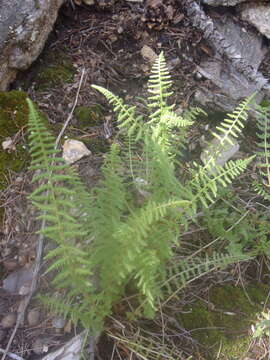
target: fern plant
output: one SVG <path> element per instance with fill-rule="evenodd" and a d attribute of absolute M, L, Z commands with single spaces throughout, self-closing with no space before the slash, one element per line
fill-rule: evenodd
<path fill-rule="evenodd" d="M 30 114 L 29 119 L 30 143 L 32 159 L 31 169 L 35 171 L 33 180 L 38 186 L 30 198 L 40 211 L 39 219 L 46 221 L 46 226 L 42 231 L 44 235 L 57 243 L 57 247 L 46 255 L 53 262 L 48 271 L 56 271 L 54 282 L 58 290 L 57 297 L 50 297 L 45 300 L 54 310 L 71 317 L 74 322 L 81 322 L 86 328 L 100 329 L 106 316 L 111 313 L 113 305 L 124 293 L 126 285 L 131 282 L 136 286 L 140 303 L 146 316 L 153 316 L 156 307 L 157 299 L 162 296 L 161 286 L 167 283 L 168 276 L 167 265 L 173 256 L 173 248 L 178 247 L 182 229 L 188 226 L 199 206 L 208 206 L 214 199 L 218 192 L 219 187 L 225 187 L 244 171 L 252 158 L 230 162 L 223 168 L 216 164 L 217 157 L 231 137 L 239 134 L 247 117 L 249 100 L 244 101 L 229 118 L 223 122 L 215 135 L 221 140 L 219 146 L 206 165 L 195 164 L 188 181 L 184 181 L 181 177 L 181 166 L 176 158 L 185 144 L 187 129 L 202 111 L 198 109 L 193 109 L 182 116 L 176 114 L 173 110 L 173 105 L 168 105 L 167 101 L 172 94 L 172 85 L 162 52 L 154 64 L 149 82 L 148 110 L 150 116 L 137 115 L 135 107 L 124 104 L 123 100 L 106 89 L 95 85 L 92 86 L 107 98 L 117 116 L 120 143 L 114 143 L 107 155 L 102 170 L 103 179 L 99 185 L 87 192 L 76 173 L 64 163 L 55 150 L 52 137 L 45 128 L 39 115 L 29 99 Z M 179 265 L 178 284 L 183 285 L 191 278 L 238 259 L 227 254 L 216 254 L 213 258 L 199 259 Z M 215 172 L 208 171 L 215 168 Z"/>

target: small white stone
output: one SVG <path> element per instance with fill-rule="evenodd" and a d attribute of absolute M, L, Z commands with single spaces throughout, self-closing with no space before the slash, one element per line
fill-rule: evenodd
<path fill-rule="evenodd" d="M 63 149 L 63 155 L 62 155 L 64 159 L 68 164 L 72 164 L 82 158 L 82 157 L 91 155 L 91 152 L 81 141 L 69 139 L 64 142 Z"/>
<path fill-rule="evenodd" d="M 157 55 L 148 45 L 144 45 L 141 50 L 141 54 L 144 59 L 147 60 L 152 63 L 156 60 L 157 56 Z"/>
<path fill-rule="evenodd" d="M 13 143 L 13 140 L 9 137 L 7 138 L 2 142 L 2 146 L 3 150 L 10 150 L 15 151 L 16 149 L 16 148 Z"/>

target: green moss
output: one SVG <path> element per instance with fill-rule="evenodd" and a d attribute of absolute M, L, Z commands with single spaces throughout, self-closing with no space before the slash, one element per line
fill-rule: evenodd
<path fill-rule="evenodd" d="M 270 102 L 266 99 L 263 99 L 260 104 L 260 106 L 265 107 L 269 107 L 270 106 Z"/>
<path fill-rule="evenodd" d="M 77 124 L 80 129 L 84 129 L 89 127 L 91 126 L 100 125 L 104 118 L 104 110 L 102 106 L 98 104 L 93 104 L 95 105 L 87 106 L 77 106 L 74 112 L 75 116 L 77 120 Z"/>
<path fill-rule="evenodd" d="M 19 134 L 18 139 L 20 140 L 16 144 L 16 151 L 11 151 L 3 150 L 1 145 L 0 152 L 0 189 L 2 189 L 8 184 L 8 171 L 14 171 L 16 172 L 21 170 L 27 158 L 26 152 L 24 148 L 23 136 L 28 119 L 28 107 L 26 101 L 27 94 L 20 91 L 13 91 L 9 92 L 0 92 L 0 144 L 8 137 L 14 138 L 15 134 Z"/>
<path fill-rule="evenodd" d="M 3 226 L 4 214 L 4 208 L 2 207 L 0 207 L 0 231 L 3 231 L 1 230 Z"/>
<path fill-rule="evenodd" d="M 269 289 L 266 285 L 259 284 L 247 286 L 246 293 L 242 288 L 229 285 L 215 287 L 210 290 L 208 303 L 201 300 L 184 309 L 186 313 L 180 315 L 179 318 L 184 328 L 191 331 L 192 336 L 202 345 L 206 347 L 210 353 L 210 358 L 213 358 L 221 347 L 224 358 L 230 360 L 239 359 L 242 354 L 247 351 L 250 338 L 246 335 L 252 324 L 256 318 L 256 313 L 261 312 L 261 307 L 265 300 Z"/>
<path fill-rule="evenodd" d="M 39 70 L 35 80 L 37 84 L 37 90 L 43 90 L 48 89 L 66 83 L 72 82 L 74 76 L 75 70 L 69 58 L 65 54 L 61 53 L 54 53 L 44 59 L 44 64 L 39 64 Z"/>
<path fill-rule="evenodd" d="M 89 139 L 84 139 L 82 140 L 86 146 L 90 149 L 92 153 L 105 153 L 109 150 L 110 146 L 109 142 L 104 138 L 98 137 L 94 137 Z"/>

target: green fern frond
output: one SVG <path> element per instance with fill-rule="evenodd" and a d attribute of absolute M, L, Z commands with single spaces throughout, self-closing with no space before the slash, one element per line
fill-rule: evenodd
<path fill-rule="evenodd" d="M 212 256 L 205 255 L 205 257 L 199 257 L 191 258 L 187 260 L 184 259 L 180 261 L 172 261 L 170 265 L 167 269 L 168 272 L 167 279 L 162 285 L 166 288 L 169 295 L 165 302 L 166 303 L 180 291 L 189 283 L 203 276 L 212 271 L 226 268 L 229 265 L 237 262 L 250 260 L 248 259 L 252 258 L 248 255 L 245 255 L 241 253 L 237 254 L 222 254 L 214 252 Z"/>
<path fill-rule="evenodd" d="M 253 187 L 255 191 L 256 191 L 258 195 L 262 196 L 265 200 L 270 201 L 270 193 L 268 192 L 267 191 L 267 187 L 263 184 L 257 181 L 253 183 Z"/>
<path fill-rule="evenodd" d="M 257 163 L 256 165 L 259 169 L 259 174 L 262 180 L 261 179 L 262 186 L 257 185 L 255 188 L 259 194 L 267 199 L 269 196 L 266 189 L 270 188 L 270 108 L 268 107 L 257 106 L 257 120 L 256 124 L 258 129 L 257 136 L 259 140 L 257 144 L 259 150 L 256 152 L 257 158 Z M 265 187 L 265 189 L 262 188 Z"/>
<path fill-rule="evenodd" d="M 218 131 L 212 132 L 213 136 L 218 139 L 218 144 L 215 149 L 209 157 L 204 165 L 205 169 L 210 169 L 210 171 L 215 167 L 216 161 L 222 151 L 226 149 L 230 145 L 234 145 L 233 139 L 236 139 L 241 133 L 245 123 L 248 117 L 248 112 L 251 103 L 255 95 L 252 95 L 246 99 L 240 104 L 236 108 L 233 112 L 228 114 L 224 121 L 218 126 L 217 125 L 216 130 Z"/>
<path fill-rule="evenodd" d="M 129 136 L 135 134 L 138 139 L 142 136 L 141 131 L 142 133 L 141 124 L 141 117 L 135 115 L 136 107 L 124 104 L 124 101 L 119 97 L 115 95 L 110 91 L 100 86 L 94 85 L 90 85 L 95 89 L 105 96 L 109 103 L 113 105 L 113 111 L 118 114 L 117 120 L 117 124 L 119 129 L 123 129 L 128 131 Z"/>
<path fill-rule="evenodd" d="M 184 111 L 183 117 L 189 121 L 190 122 L 194 123 L 194 122 L 200 115 L 207 116 L 207 113 L 202 109 L 198 107 L 192 107 Z"/>
<path fill-rule="evenodd" d="M 196 174 L 191 184 L 194 189 L 194 196 L 193 200 L 195 204 L 198 200 L 203 206 L 208 207 L 209 203 L 213 203 L 217 195 L 219 186 L 226 187 L 231 184 L 233 180 L 237 178 L 247 167 L 249 163 L 253 160 L 255 156 L 252 156 L 246 159 L 239 159 L 235 161 L 229 161 L 222 167 L 216 164 L 215 165 L 215 174 L 209 174 L 209 171 L 206 171 L 205 167 L 195 164 Z"/>
<path fill-rule="evenodd" d="M 92 267 L 89 261 L 89 250 L 85 245 L 83 249 L 77 248 L 76 243 L 79 239 L 82 243 L 87 240 L 88 234 L 87 228 L 84 228 L 85 220 L 89 218 L 91 213 L 87 202 L 91 203 L 89 194 L 85 189 L 76 173 L 66 164 L 62 158 L 58 157 L 58 153 L 54 148 L 54 139 L 49 133 L 44 125 L 41 117 L 30 100 L 27 100 L 29 107 L 29 124 L 30 152 L 33 159 L 29 169 L 34 171 L 33 182 L 37 184 L 36 190 L 30 195 L 30 199 L 39 211 L 38 220 L 42 220 L 46 222 L 46 226 L 40 231 L 43 235 L 57 243 L 57 247 L 49 252 L 46 258 L 55 260 L 50 266 L 48 271 L 57 271 L 54 278 L 54 283 L 59 288 L 65 288 L 68 296 L 72 293 L 71 301 L 77 296 L 88 296 L 94 292 L 92 286 L 85 286 L 91 283 L 92 271 Z M 73 284 L 78 284 L 74 293 Z"/>
<path fill-rule="evenodd" d="M 168 97 L 172 95 L 174 91 L 169 91 L 172 85 L 171 77 L 167 68 L 165 58 L 163 52 L 161 52 L 154 64 L 152 68 L 151 73 L 148 84 L 148 92 L 151 94 L 148 97 L 148 106 L 152 111 L 154 110 L 150 116 L 150 123 L 154 122 L 158 120 L 164 109 L 168 110 L 172 110 L 173 106 L 168 106 L 166 102 Z"/>
<path fill-rule="evenodd" d="M 221 146 L 227 142 L 233 145 L 231 137 L 238 138 L 238 136 L 242 134 L 242 130 L 246 121 L 248 117 L 248 112 L 251 101 L 254 99 L 254 94 L 243 101 L 243 102 L 238 105 L 232 113 L 229 113 L 220 126 L 215 127 L 219 131 L 219 135 L 217 132 L 213 132 L 213 135 L 220 140 Z"/>

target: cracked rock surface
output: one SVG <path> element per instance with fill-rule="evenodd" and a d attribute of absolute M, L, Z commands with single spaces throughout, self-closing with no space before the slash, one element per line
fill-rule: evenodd
<path fill-rule="evenodd" d="M 27 69 L 30 65 L 38 56 L 42 50 L 44 45 L 57 17 L 58 11 L 64 0 L 4 0 L 0 0 L 0 90 L 6 90 L 15 77 L 18 71 Z"/>

